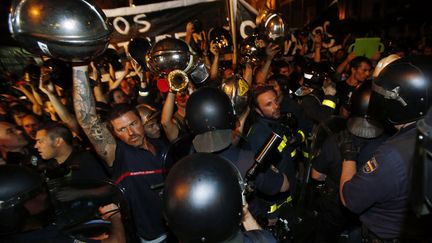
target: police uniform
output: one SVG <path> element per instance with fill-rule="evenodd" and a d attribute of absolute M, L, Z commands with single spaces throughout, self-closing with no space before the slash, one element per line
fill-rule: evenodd
<path fill-rule="evenodd" d="M 340 133 L 332 135 L 325 140 L 319 154 L 312 162 L 312 167 L 317 171 L 326 175 L 325 184 L 320 190 L 320 197 L 318 198 L 317 205 L 319 210 L 319 225 L 317 235 L 320 242 L 335 242 L 339 237 L 343 229 L 347 229 L 348 227 L 357 225 L 357 217 L 347 210 L 344 206 L 340 204 L 339 195 L 339 186 L 343 160 L 338 146 Z M 366 139 L 355 136 L 353 136 L 353 143 L 362 148 L 356 161 L 359 169 L 371 158 L 373 153 L 388 137 L 387 135 L 381 135 L 380 137 L 372 139 Z"/>
<path fill-rule="evenodd" d="M 238 169 L 240 173 L 244 178 L 249 168 L 253 165 L 254 161 L 254 155 L 253 151 L 241 149 L 231 145 L 231 146 L 221 151 L 214 153 L 232 162 Z M 273 195 L 277 194 L 282 186 L 283 180 L 283 175 L 277 172 L 270 169 L 266 169 L 266 170 L 259 173 L 257 175 L 254 182 L 255 186 L 258 191 L 267 195 Z"/>
<path fill-rule="evenodd" d="M 388 140 L 375 152 L 373 157 L 361 167 L 351 180 L 344 184 L 343 190 L 346 206 L 352 211 L 360 215 L 360 219 L 365 227 L 369 239 L 379 239 L 383 242 L 387 242 L 395 241 L 399 239 L 409 240 L 422 239 L 424 236 L 426 224 L 421 224 L 415 217 L 408 204 L 408 200 L 410 184 L 409 168 L 414 150 L 415 142 L 415 125 L 414 124 L 402 129 L 395 135 Z"/>
<path fill-rule="evenodd" d="M 157 186 L 163 183 L 163 175 L 162 162 L 160 158 L 141 148 L 136 148 L 126 144 L 121 141 L 117 141 L 114 164 L 113 162 L 113 178 L 117 184 L 121 186 L 124 190 L 124 195 L 131 209 L 137 233 L 140 237 L 146 240 L 151 240 L 159 237 L 165 234 L 167 230 L 162 213 L 162 201 L 159 194 L 159 190 L 152 189 L 152 186 Z"/>

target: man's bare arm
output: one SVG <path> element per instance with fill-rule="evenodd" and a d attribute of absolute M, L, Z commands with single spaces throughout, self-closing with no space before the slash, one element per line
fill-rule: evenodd
<path fill-rule="evenodd" d="M 106 126 L 97 116 L 94 97 L 89 86 L 88 70 L 88 66 L 73 66 L 73 102 L 77 120 L 93 145 L 97 153 L 104 159 L 108 166 L 112 166 L 115 156 L 116 143 L 115 139 Z"/>

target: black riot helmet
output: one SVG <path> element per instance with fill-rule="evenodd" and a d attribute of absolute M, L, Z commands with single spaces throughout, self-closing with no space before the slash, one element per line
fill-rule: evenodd
<path fill-rule="evenodd" d="M 151 44 L 149 40 L 145 38 L 138 37 L 131 40 L 128 45 L 128 57 L 132 59 L 133 60 L 144 68 L 146 67 L 146 56 L 150 50 L 151 48 Z"/>
<path fill-rule="evenodd" d="M 298 96 L 303 96 L 307 95 L 313 91 L 313 90 L 317 90 L 322 88 L 325 80 L 331 77 L 333 72 L 333 68 L 326 62 L 322 62 L 318 63 L 313 62 L 307 64 L 303 69 L 303 86 L 297 89 L 295 93 Z"/>
<path fill-rule="evenodd" d="M 323 85 L 325 79 L 330 78 L 332 70 L 328 64 L 322 62 L 318 63 L 312 62 L 314 63 L 310 63 L 304 68 L 303 72 L 304 80 L 304 86 L 309 87 L 315 89 L 320 89 Z"/>
<path fill-rule="evenodd" d="M 167 177 L 165 184 L 163 196 L 164 210 L 164 214 L 170 227 L 181 242 L 223 242 L 232 238 L 238 231 L 241 218 L 242 204 L 242 191 L 241 178 L 238 171 L 230 162 L 215 154 L 201 153 L 197 153 L 184 158 L 174 165 Z"/>
<path fill-rule="evenodd" d="M 9 26 L 12 36 L 26 49 L 34 54 L 44 55 L 68 61 L 78 62 L 90 60 L 102 53 L 106 49 L 112 30 L 109 22 L 102 10 L 91 0 L 19 0 L 12 5 L 9 17 Z"/>
<path fill-rule="evenodd" d="M 369 107 L 370 99 L 372 92 L 372 80 L 367 80 L 359 87 L 353 92 L 350 98 L 350 116 L 347 122 L 347 127 L 350 132 L 355 135 L 359 137 L 366 138 L 374 138 L 379 136 L 384 131 L 383 126 L 379 121 L 379 119 L 369 112 Z"/>
<path fill-rule="evenodd" d="M 373 82 L 372 87 L 373 93 L 371 99 L 370 109 L 376 114 L 380 114 L 392 124 L 396 125 L 403 124 L 415 121 L 424 116 L 432 103 L 432 58 L 428 57 L 414 57 L 410 58 L 401 58 L 389 64 L 382 70 L 377 78 Z"/>
<path fill-rule="evenodd" d="M 24 225 L 24 220 L 28 215 L 25 210 L 23 204 L 30 199 L 31 199 L 41 192 L 45 184 L 39 174 L 29 168 L 16 165 L 0 165 L 0 235 L 9 234 L 19 232 Z"/>
<path fill-rule="evenodd" d="M 192 132 L 198 134 L 210 131 L 222 129 L 230 129 L 234 128 L 235 122 L 233 107 L 229 98 L 222 90 L 211 87 L 203 87 L 192 93 L 187 102 L 186 107 L 186 120 Z"/>

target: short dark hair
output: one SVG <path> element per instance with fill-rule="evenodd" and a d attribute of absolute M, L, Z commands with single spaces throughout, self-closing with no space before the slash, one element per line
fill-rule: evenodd
<path fill-rule="evenodd" d="M 132 111 L 139 119 L 141 117 L 135 107 L 129 104 L 122 103 L 124 104 L 115 104 L 108 112 L 106 118 L 108 130 L 109 129 L 112 131 L 110 132 L 114 132 L 114 130 L 112 126 L 111 121 L 118 118 L 127 113 Z"/>
<path fill-rule="evenodd" d="M 252 102 L 253 100 L 253 104 L 256 108 L 260 108 L 259 107 L 257 99 L 260 95 L 269 91 L 271 91 L 275 93 L 276 95 L 276 91 L 273 88 L 273 86 L 265 85 L 258 85 L 260 86 L 256 86 L 253 91 L 253 97 Z"/>
<path fill-rule="evenodd" d="M 118 91 L 121 92 L 126 96 L 126 95 L 122 89 L 118 87 L 116 88 L 115 88 L 109 91 L 108 96 L 108 100 L 109 104 L 113 105 L 115 104 L 114 97 L 114 93 Z"/>
<path fill-rule="evenodd" d="M 62 124 L 52 122 L 45 125 L 41 128 L 38 130 L 45 130 L 47 134 L 52 140 L 58 137 L 62 138 L 65 142 L 67 144 L 71 146 L 73 145 L 73 136 L 71 130 L 64 125 Z"/>
<path fill-rule="evenodd" d="M 354 58 L 349 62 L 350 69 L 351 68 L 358 68 L 363 62 L 368 64 L 371 68 L 372 67 L 372 63 L 370 59 L 364 56 L 358 56 Z"/>

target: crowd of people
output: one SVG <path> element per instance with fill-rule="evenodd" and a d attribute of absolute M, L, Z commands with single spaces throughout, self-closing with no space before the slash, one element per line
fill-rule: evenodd
<path fill-rule="evenodd" d="M 370 58 L 347 52 L 347 45 L 332 53 L 322 47 L 322 35 L 309 33 L 314 42 L 313 49 L 308 53 L 300 50 L 293 56 L 284 56 L 281 43 L 264 40 L 260 55 L 245 52 L 235 67 L 229 50 L 232 46 L 221 43 L 219 39 L 206 39 L 194 29 L 194 21 L 186 26 L 185 42 L 190 48 L 190 54 L 199 60 L 208 75 L 198 82 L 189 81 L 185 87 L 178 89 L 171 82 L 184 81 L 183 73 L 167 82 L 167 76 L 148 67 L 143 54 L 132 53 L 122 60 L 113 50 L 88 63 L 55 65 L 58 60 L 45 60 L 42 65 L 32 64 L 25 71 L 26 77 L 12 88 L 25 99 L 4 93 L 0 102 L 0 164 L 23 166 L 39 174 L 48 182 L 62 178 L 78 180 L 109 180 L 122 189 L 127 206 L 121 209 L 122 213 L 110 218 L 113 225 L 112 235 L 104 240 L 139 242 L 173 242 L 177 240 L 165 217 L 162 198 L 164 183 L 172 166 L 190 153 L 213 153 L 233 163 L 243 177 L 248 176 L 252 188 L 246 197 L 247 205 L 243 210 L 243 230 L 269 230 L 274 236 L 264 235 L 265 242 L 363 242 L 429 242 L 432 238 L 427 234 L 428 219 L 416 217 L 408 204 L 410 158 L 414 156 L 415 122 L 423 117 L 432 103 L 431 73 L 432 69 L 431 45 L 425 44 L 420 49 L 391 49 L 384 53 L 377 53 Z M 31 225 L 20 225 L 19 231 L 2 233 L 0 237 L 10 241 L 36 239 L 19 237 L 46 224 L 34 216 Z M 274 133 L 281 139 L 252 173 L 250 169 L 257 164 L 257 157 Z M 259 237 L 248 235 L 249 242 L 258 242 Z M 106 82 L 102 80 L 103 73 L 109 77 Z M 377 95 L 386 102 L 379 103 Z M 52 237 L 47 232 L 41 237 Z M 224 198 L 228 204 L 231 198 Z"/>

